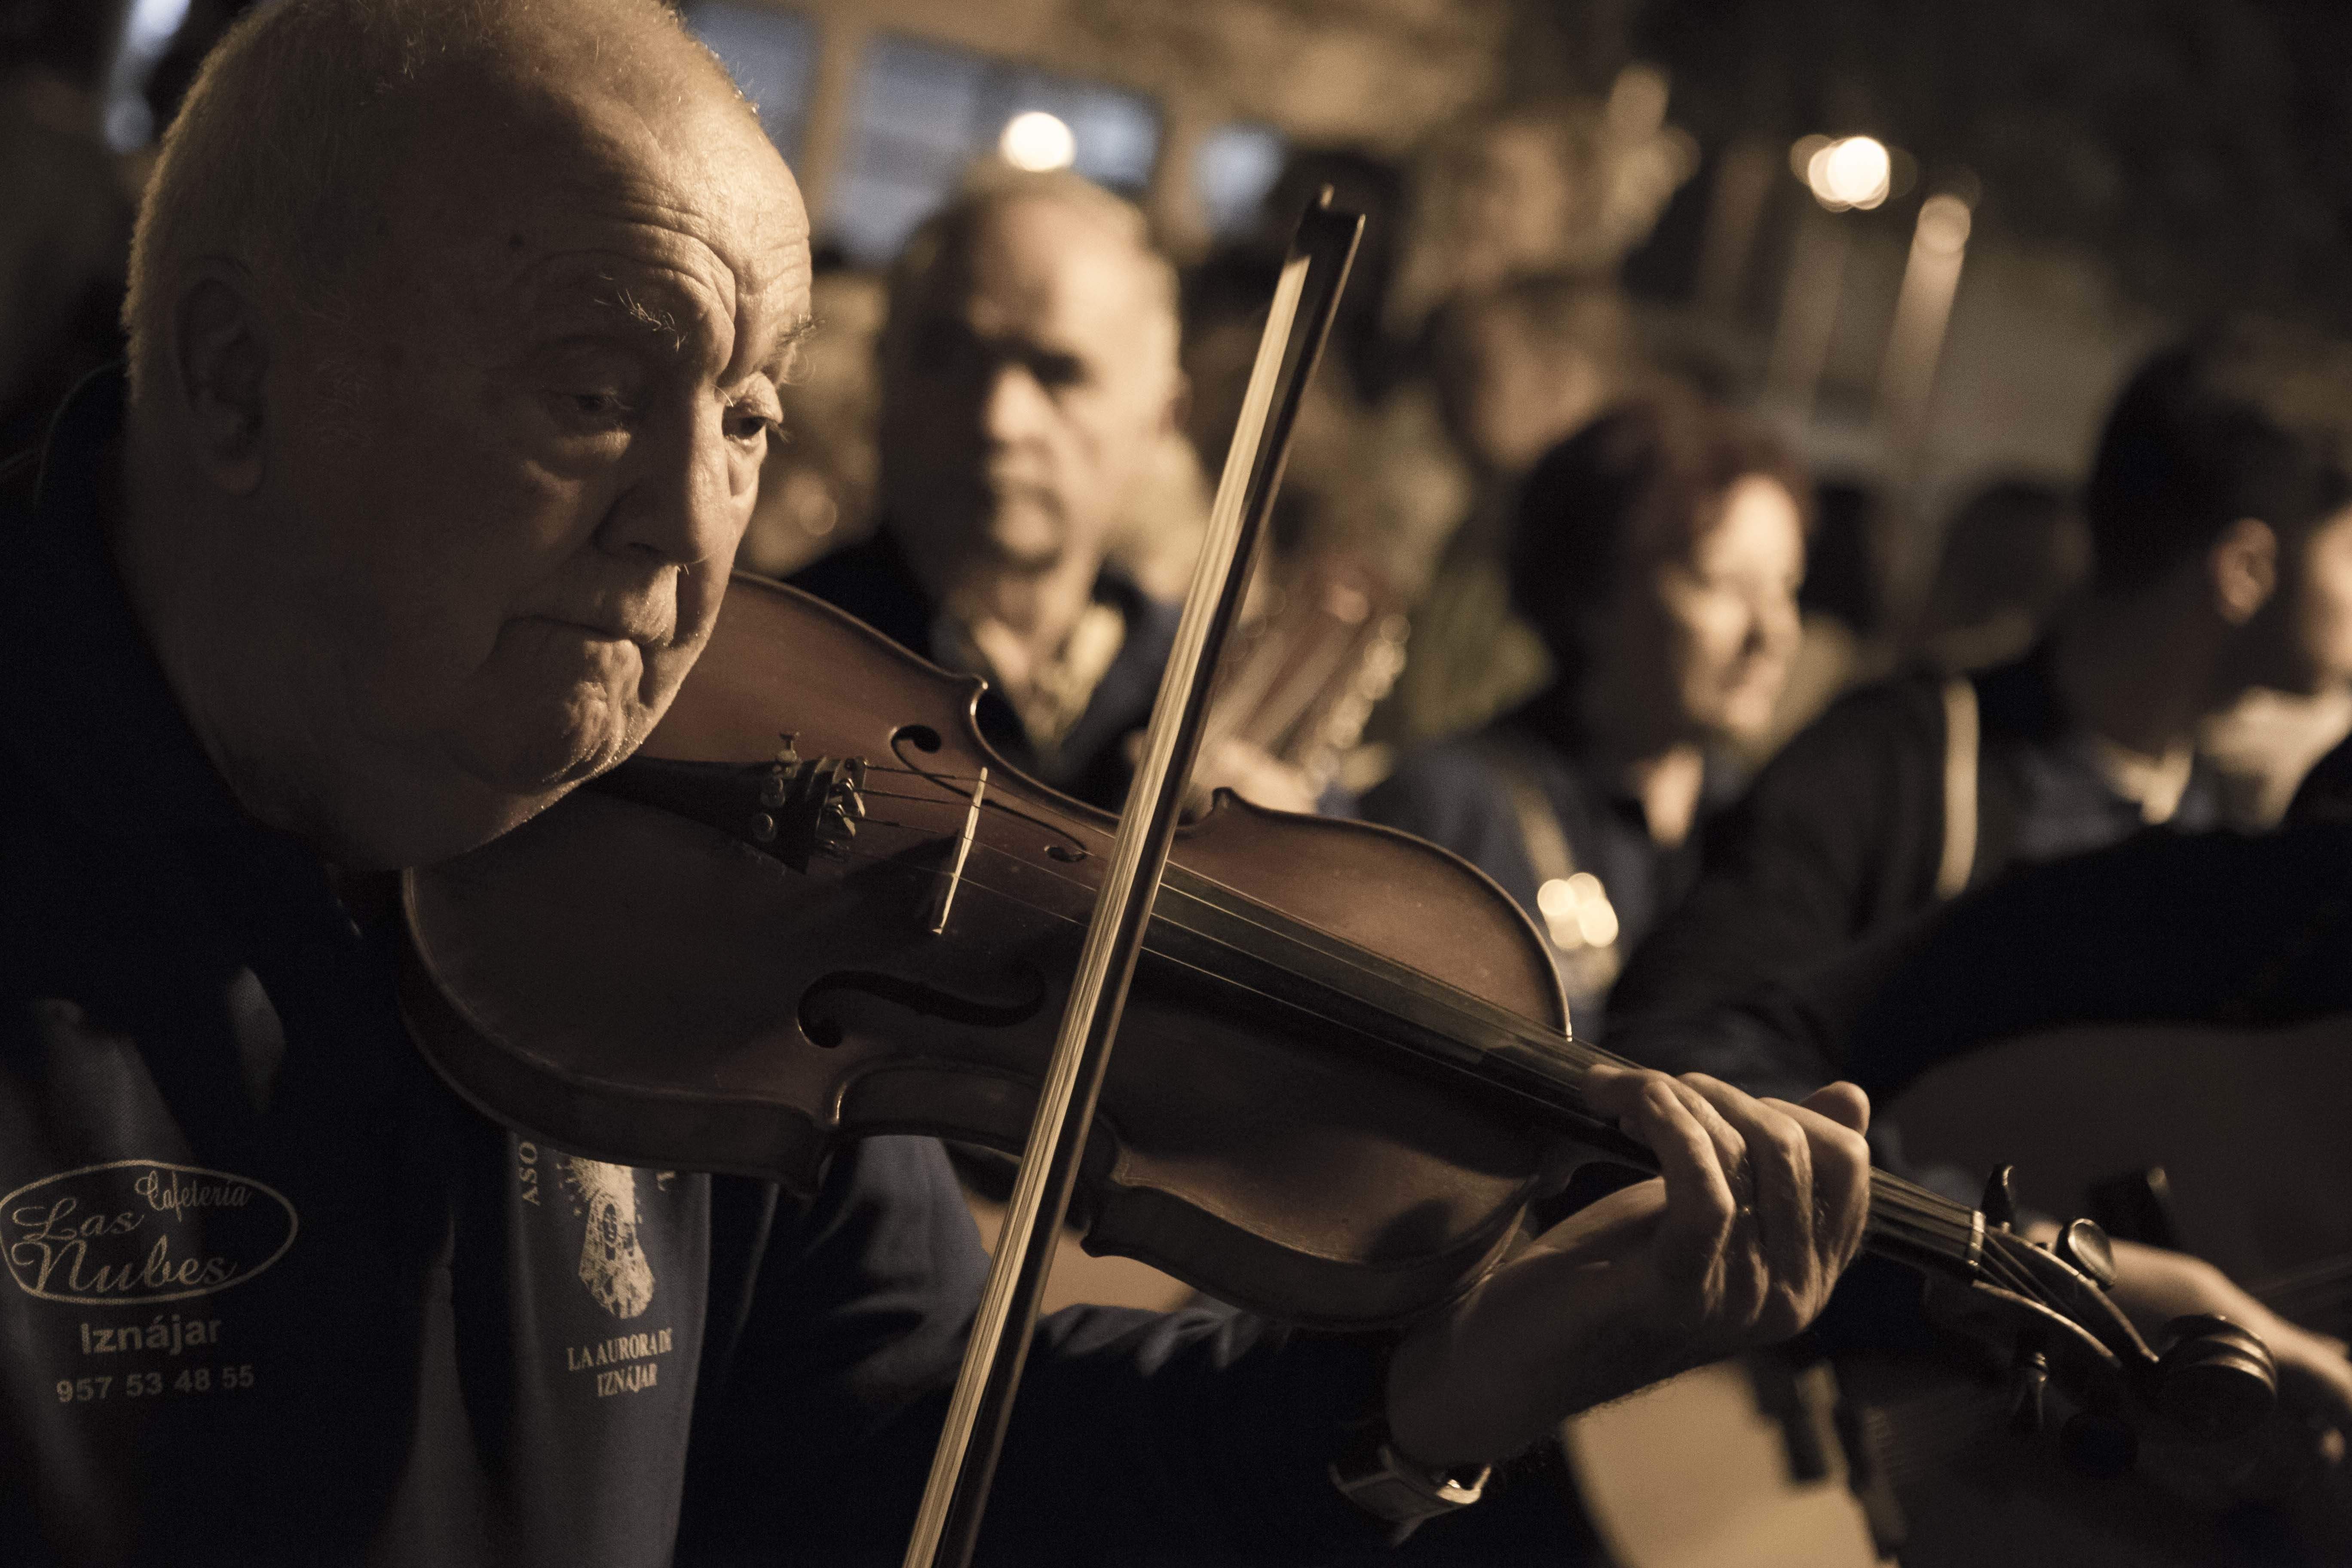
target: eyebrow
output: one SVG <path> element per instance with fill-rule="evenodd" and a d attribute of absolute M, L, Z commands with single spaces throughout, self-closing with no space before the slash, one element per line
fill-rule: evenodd
<path fill-rule="evenodd" d="M 649 330 L 667 334 L 675 340 L 683 337 L 674 312 L 656 310 L 646 303 L 626 285 L 616 285 L 592 295 L 592 302 L 599 307 L 616 310 L 628 320 Z"/>
<path fill-rule="evenodd" d="M 593 310 L 614 312 L 631 324 L 667 337 L 674 347 L 682 347 L 688 338 L 702 328 L 698 321 L 682 328 L 676 313 L 649 305 L 628 285 L 606 275 L 594 280 L 592 287 L 574 296 Z M 791 379 L 796 349 L 820 329 L 822 322 L 813 314 L 808 313 L 779 331 L 757 371 L 781 385 Z"/>
<path fill-rule="evenodd" d="M 791 381 L 795 370 L 796 351 L 820 329 L 822 322 L 813 314 L 807 314 L 782 330 L 777 335 L 769 353 L 761 366 L 761 371 L 780 385 Z"/>

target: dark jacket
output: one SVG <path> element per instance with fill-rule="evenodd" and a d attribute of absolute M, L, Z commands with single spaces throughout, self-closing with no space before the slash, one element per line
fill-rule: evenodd
<path fill-rule="evenodd" d="M 1643 1034 L 1659 1023 L 1690 1019 L 1829 963 L 1852 945 L 1933 909 L 1945 839 L 1945 712 L 1941 678 L 1922 672 L 1897 677 L 1844 698 L 1785 747 L 1707 839 L 1700 878 L 1688 897 L 1636 952 L 1611 998 L 1614 1044 L 1659 1066 L 1684 1069 L 1683 1061 L 1643 1055 Z M 2051 687 L 2047 647 L 1973 678 L 1979 724 L 1977 844 L 1969 887 L 1986 887 L 2020 866 L 2105 847 L 2144 830 L 2139 806 L 2116 795 L 2097 768 L 2088 735 L 2066 721 Z M 2180 832 L 2210 827 L 2218 818 L 2217 793 L 2201 768 L 2194 773 L 2168 826 Z"/>
<path fill-rule="evenodd" d="M 1850 1076 L 1876 1096 L 1892 1097 L 1937 1064 L 1979 1046 L 2064 1026 L 2141 1023 L 2262 1027 L 2352 1011 L 2352 824 L 2340 818 L 2295 823 L 2274 834 L 2148 835 L 2107 850 L 2027 869 L 1864 945 L 1793 985 L 1768 988 L 1741 1010 L 1793 1060 L 1812 1059 L 1818 1079 Z"/>

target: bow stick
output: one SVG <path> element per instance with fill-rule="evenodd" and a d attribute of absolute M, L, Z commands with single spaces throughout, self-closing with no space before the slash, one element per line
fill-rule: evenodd
<path fill-rule="evenodd" d="M 906 1568 L 967 1568 L 1127 994 L 1201 742 L 1212 681 L 1238 611 L 1285 462 L 1305 387 L 1322 352 L 1363 226 L 1362 216 L 1337 208 L 1327 186 L 1302 216 L 1284 264 L 1170 658 L 1154 704 L 1143 760 L 1129 795 L 1055 1045 L 1045 1073 L 1013 1194 L 906 1557 Z"/>

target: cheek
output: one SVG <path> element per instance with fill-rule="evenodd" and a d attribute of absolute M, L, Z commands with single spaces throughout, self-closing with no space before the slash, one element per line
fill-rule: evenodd
<path fill-rule="evenodd" d="M 401 629 L 435 628 L 435 635 L 454 638 L 456 647 L 478 655 L 530 592 L 576 551 L 594 513 L 590 486 L 535 467 L 493 461 L 454 462 L 413 499 L 398 534 L 404 572 Z"/>
<path fill-rule="evenodd" d="M 376 500 L 374 524 L 349 555 L 354 566 L 335 603 L 321 605 L 349 650 L 353 697 L 381 727 L 398 731 L 436 729 L 479 701 L 483 678 L 496 686 L 504 637 L 515 615 L 578 548 L 582 518 L 593 515 L 593 489 L 574 479 L 512 461 L 486 460 L 460 449 L 386 486 Z"/>
<path fill-rule="evenodd" d="M 1716 689 L 1738 673 L 1748 637 L 1750 617 L 1744 606 L 1729 595 L 1697 591 L 1671 595 L 1666 605 L 1670 642 L 1685 689 Z"/>
<path fill-rule="evenodd" d="M 2332 682 L 2352 678 L 2352 584 L 2328 581 L 2315 585 L 2316 591 L 2305 595 L 2302 620 L 2302 640 L 2306 657 L 2323 681 Z"/>

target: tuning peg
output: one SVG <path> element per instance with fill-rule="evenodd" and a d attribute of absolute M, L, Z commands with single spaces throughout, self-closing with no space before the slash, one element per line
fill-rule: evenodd
<path fill-rule="evenodd" d="M 2051 1369 L 2046 1353 L 2038 1349 L 2027 1349 L 2020 1355 L 2013 1377 L 2010 1420 L 2011 1430 L 2022 1436 L 2041 1432 L 2046 1419 L 2046 1396 Z"/>
<path fill-rule="evenodd" d="M 2242 1436 L 2261 1424 L 2276 1405 L 2277 1369 L 2269 1348 L 2258 1336 L 2229 1320 L 2202 1313 L 2174 1319 L 2163 1332 L 2167 1343 L 2156 1368 L 2158 1406 L 2200 1440 L 2218 1440 Z"/>
<path fill-rule="evenodd" d="M 2112 1289 L 2117 1274 L 2111 1244 L 2102 1228 L 2088 1219 L 2077 1219 L 2063 1228 L 2050 1247 L 2053 1253 L 2105 1290 Z"/>
<path fill-rule="evenodd" d="M 1979 1205 L 1989 1226 L 2007 1230 L 2013 1225 L 2017 1211 L 2014 1165 L 2003 1164 L 1993 1171 L 1987 1180 Z"/>

